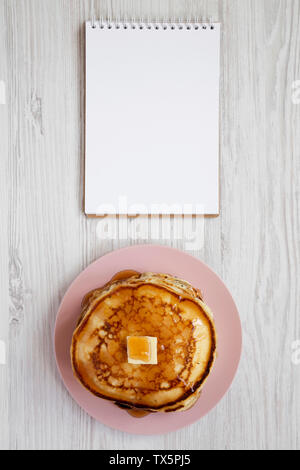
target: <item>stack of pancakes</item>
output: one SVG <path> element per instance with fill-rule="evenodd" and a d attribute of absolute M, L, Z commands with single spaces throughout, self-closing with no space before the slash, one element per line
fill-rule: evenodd
<path fill-rule="evenodd" d="M 83 386 L 96 396 L 112 401 L 123 408 L 136 409 L 152 412 L 166 412 L 187 410 L 195 403 L 215 361 L 216 353 L 216 335 L 212 313 L 203 301 L 201 293 L 187 282 L 165 274 L 144 273 L 113 281 L 87 295 L 82 303 L 82 311 L 78 325 L 74 333 L 71 348 L 71 356 L 74 373 Z M 128 336 L 145 336 L 157 338 L 157 364 L 129 364 L 127 354 L 127 340 Z"/>

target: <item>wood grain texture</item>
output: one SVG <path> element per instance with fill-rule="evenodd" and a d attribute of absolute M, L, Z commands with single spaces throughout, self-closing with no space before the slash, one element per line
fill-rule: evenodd
<path fill-rule="evenodd" d="M 300 209 L 300 106 L 292 103 L 292 83 L 300 78 L 300 0 L 221 0 L 177 1 L 0 0 L 0 80 L 5 80 L 7 87 L 7 106 L 0 106 L 1 134 L 0 187 L 2 226 L 0 234 L 1 264 L 0 268 L 1 318 L 8 326 L 8 364 L 0 367 L 0 447 L 14 449 L 300 449 L 300 366 L 293 365 L 291 359 L 291 343 L 300 337 Z M 200 244 L 192 251 L 220 274 L 231 291 L 239 308 L 244 330 L 244 350 L 241 365 L 233 387 L 216 409 L 198 423 L 172 434 L 152 437 L 133 436 L 109 429 L 87 416 L 68 395 L 56 370 L 52 345 L 53 327 L 58 306 L 68 285 L 83 268 L 102 254 L 137 241 L 131 238 L 109 241 L 97 236 L 97 220 L 87 219 L 82 213 L 83 181 L 84 38 L 82 25 L 90 16 L 93 7 L 97 16 L 185 16 L 189 13 L 223 22 L 221 100 L 222 123 L 221 146 L 221 214 L 219 218 L 205 219 L 203 248 Z M 183 241 L 161 239 L 161 243 L 185 249 Z M 144 218 L 143 224 L 152 225 L 165 222 Z M 175 218 L 172 230 L 183 221 Z M 130 226 L 140 222 L 132 219 Z"/>

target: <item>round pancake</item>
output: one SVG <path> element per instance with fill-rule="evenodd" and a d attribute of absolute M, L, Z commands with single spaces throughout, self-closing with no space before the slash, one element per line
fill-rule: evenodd
<path fill-rule="evenodd" d="M 102 288 L 88 294 L 83 301 L 81 317 L 73 336 L 71 351 L 72 364 L 75 376 L 85 388 L 99 397 L 111 400 L 124 407 L 141 409 L 151 411 L 174 411 L 188 409 L 195 403 L 214 363 L 216 352 L 216 335 L 211 311 L 202 300 L 201 293 L 186 282 L 168 275 L 145 273 L 109 283 Z M 127 356 L 127 336 L 144 336 L 157 337 L 158 365 L 129 364 Z"/>

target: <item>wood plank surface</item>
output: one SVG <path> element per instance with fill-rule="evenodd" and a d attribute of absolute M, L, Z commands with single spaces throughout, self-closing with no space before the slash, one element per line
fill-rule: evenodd
<path fill-rule="evenodd" d="M 0 189 L 2 224 L 0 235 L 1 340 L 7 344 L 7 365 L 0 365 L 0 448 L 24 449 L 300 449 L 300 366 L 292 363 L 292 343 L 300 337 L 300 106 L 292 98 L 293 83 L 300 78 L 300 0 L 222 0 L 176 1 L 0 0 L 0 80 L 6 84 L 6 104 L 0 104 L 0 120 L 1 128 Z M 113 249 L 143 241 L 134 237 L 142 227 L 153 227 L 152 237 L 145 236 L 147 243 L 161 243 L 187 250 L 207 263 L 221 276 L 231 291 L 240 311 L 244 334 L 243 357 L 236 379 L 229 393 L 213 411 L 199 422 L 180 431 L 163 436 L 133 436 L 110 429 L 88 417 L 68 395 L 56 370 L 52 342 L 55 317 L 63 295 L 70 283 L 89 263 Z M 160 224 L 167 233 L 166 220 L 130 220 L 127 235 L 111 240 L 105 239 L 97 220 L 87 218 L 82 214 L 84 145 L 84 22 L 91 17 L 93 9 L 97 17 L 201 17 L 223 22 L 221 96 L 221 216 L 204 220 L 204 239 L 187 246 L 187 240 L 174 238 L 175 228 L 181 227 L 182 219 L 173 218 L 171 236 L 155 235 L 155 224 Z"/>

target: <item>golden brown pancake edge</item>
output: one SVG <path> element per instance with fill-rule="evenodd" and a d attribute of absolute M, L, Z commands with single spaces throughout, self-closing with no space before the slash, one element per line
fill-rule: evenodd
<path fill-rule="evenodd" d="M 130 409 L 138 409 L 153 412 L 161 411 L 166 412 L 187 410 L 193 406 L 199 397 L 201 391 L 211 371 L 215 361 L 216 355 L 217 337 L 213 319 L 213 315 L 209 308 L 203 301 L 201 293 L 187 282 L 166 274 L 144 273 L 142 274 L 136 274 L 126 279 L 114 280 L 110 282 L 103 287 L 95 290 L 87 295 L 84 300 L 82 306 L 82 310 L 78 324 L 73 335 L 71 349 L 71 358 L 73 371 L 76 378 L 85 388 L 98 397 L 115 402 L 119 407 Z M 209 325 L 211 337 L 211 348 L 205 369 L 197 381 L 190 386 L 186 387 L 181 396 L 175 400 L 156 405 L 152 403 L 151 406 L 144 403 L 135 402 L 127 399 L 116 398 L 100 392 L 91 386 L 84 379 L 77 360 L 76 353 L 78 338 L 96 309 L 98 304 L 112 295 L 119 289 L 127 287 L 136 288 L 147 284 L 160 289 L 164 289 L 174 295 L 178 296 L 180 302 L 189 301 L 195 303 L 205 316 Z"/>

